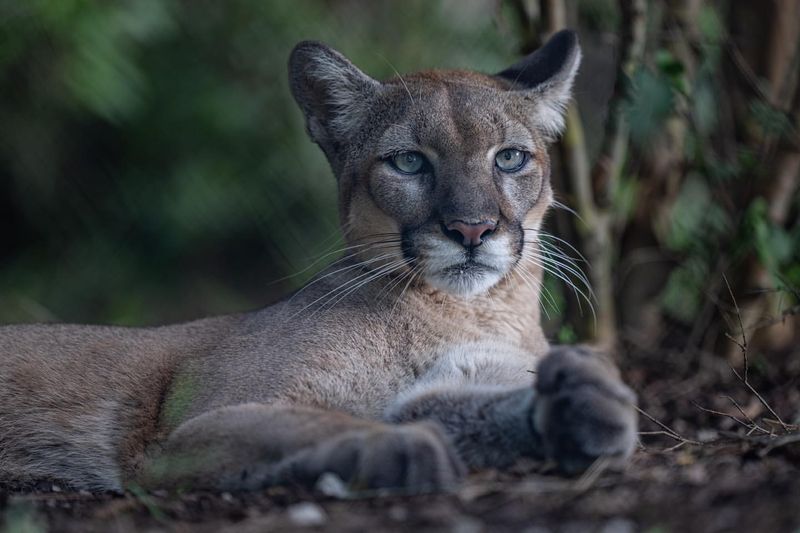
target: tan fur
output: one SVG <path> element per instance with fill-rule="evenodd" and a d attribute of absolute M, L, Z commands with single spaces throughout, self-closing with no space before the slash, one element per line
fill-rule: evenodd
<path fill-rule="evenodd" d="M 429 71 L 380 83 L 367 77 L 336 52 L 316 43 L 298 45 L 289 66 L 293 92 L 304 111 L 310 135 L 324 150 L 338 179 L 341 218 L 349 252 L 293 296 L 260 311 L 156 328 L 49 325 L 0 327 L 0 480 L 58 479 L 82 489 L 118 490 L 131 482 L 152 486 L 182 486 L 245 489 L 289 481 L 314 481 L 323 471 L 333 471 L 355 485 L 377 486 L 438 487 L 454 482 L 468 466 L 503 465 L 524 454 L 558 453 L 559 442 L 541 443 L 558 413 L 536 409 L 536 405 L 558 406 L 562 392 L 556 384 L 542 393 L 552 399 L 536 403 L 530 372 L 550 349 L 540 327 L 538 287 L 543 273 L 516 250 L 532 248 L 551 199 L 547 142 L 553 128 L 552 117 L 543 126 L 537 117 L 563 104 L 579 59 L 574 42 L 545 83 L 527 90 L 517 89 L 518 75 L 511 79 L 461 71 Z M 577 406 L 587 383 L 612 405 L 563 438 L 582 432 L 601 435 L 591 454 L 628 455 L 631 445 L 630 394 L 620 382 L 574 356 L 563 356 L 576 374 Z M 499 225 L 480 247 L 467 250 L 442 228 L 451 219 L 472 224 L 495 217 Z M 424 153 L 432 169 L 430 176 L 402 176 L 386 160 L 385 151 L 398 150 Z M 532 160 L 519 174 L 507 175 L 494 168 L 495 153 L 510 144 L 530 151 Z M 474 271 L 447 266 L 466 254 L 478 261 Z"/>

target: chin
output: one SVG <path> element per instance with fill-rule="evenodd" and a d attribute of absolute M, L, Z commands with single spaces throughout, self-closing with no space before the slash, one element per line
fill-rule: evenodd
<path fill-rule="evenodd" d="M 509 238 L 505 235 L 484 242 L 474 253 L 467 253 L 464 248 L 454 243 L 440 240 L 432 241 L 424 256 L 422 263 L 425 267 L 423 278 L 429 286 L 445 293 L 464 298 L 474 297 L 486 293 L 499 282 L 516 265 L 516 258 L 510 251 L 511 247 Z"/>
<path fill-rule="evenodd" d="M 425 281 L 433 288 L 459 297 L 468 298 L 484 294 L 502 279 L 503 273 L 492 268 L 476 264 L 459 264 L 437 272 L 426 274 Z"/>

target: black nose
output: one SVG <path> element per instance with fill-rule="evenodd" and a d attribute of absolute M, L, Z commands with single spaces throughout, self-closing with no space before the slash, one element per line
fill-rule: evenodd
<path fill-rule="evenodd" d="M 483 242 L 482 239 L 486 237 L 496 229 L 498 223 L 491 221 L 485 221 L 477 223 L 467 223 L 461 220 L 457 220 L 444 225 L 445 233 L 452 239 L 466 247 L 474 247 L 478 246 Z"/>

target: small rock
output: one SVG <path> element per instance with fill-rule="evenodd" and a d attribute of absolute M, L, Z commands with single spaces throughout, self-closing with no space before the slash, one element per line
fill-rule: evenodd
<path fill-rule="evenodd" d="M 679 465 L 683 466 L 687 466 L 695 463 L 696 459 L 691 453 L 687 452 L 680 452 L 676 457 L 675 461 Z"/>
<path fill-rule="evenodd" d="M 407 508 L 401 505 L 394 505 L 389 509 L 388 514 L 393 521 L 400 522 L 407 521 L 409 513 Z"/>
<path fill-rule="evenodd" d="M 340 499 L 345 499 L 350 495 L 350 491 L 342 479 L 334 473 L 326 472 L 319 478 L 315 486 L 315 489 L 327 496 Z"/>
<path fill-rule="evenodd" d="M 683 476 L 690 484 L 697 485 L 703 485 L 707 483 L 709 479 L 709 476 L 707 471 L 703 464 L 697 463 L 698 464 L 691 465 L 684 469 Z"/>
<path fill-rule="evenodd" d="M 601 533 L 634 533 L 637 529 L 635 523 L 629 520 L 622 518 L 613 518 L 604 524 L 600 530 Z"/>
<path fill-rule="evenodd" d="M 697 432 L 697 440 L 701 442 L 711 442 L 719 438 L 719 434 L 716 430 L 710 429 L 702 429 Z"/>
<path fill-rule="evenodd" d="M 483 525 L 480 521 L 470 517 L 465 516 L 458 519 L 452 526 L 451 531 L 454 533 L 479 533 L 484 530 Z"/>
<path fill-rule="evenodd" d="M 287 511 L 290 521 L 297 526 L 304 527 L 321 526 L 325 524 L 327 520 L 327 516 L 324 510 L 317 504 L 310 502 L 303 502 L 290 506 Z"/>
<path fill-rule="evenodd" d="M 524 529 L 522 533 L 552 533 L 552 531 L 551 530 L 547 528 L 542 526 L 534 525 L 535 526 L 530 526 L 525 529 Z"/>

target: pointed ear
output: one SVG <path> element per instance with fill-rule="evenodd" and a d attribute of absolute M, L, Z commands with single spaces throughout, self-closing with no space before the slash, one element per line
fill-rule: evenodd
<path fill-rule="evenodd" d="M 337 150 L 342 138 L 347 138 L 364 117 L 369 100 L 376 94 L 380 87 L 380 83 L 362 72 L 340 53 L 320 42 L 304 41 L 295 46 L 289 60 L 289 80 L 292 94 L 304 113 L 306 120 L 306 128 L 310 136 L 329 156 Z"/>
<path fill-rule="evenodd" d="M 541 48 L 496 75 L 512 83 L 512 90 L 519 92 L 536 103 L 536 122 L 548 137 L 556 138 L 564 128 L 564 114 L 570 98 L 573 82 L 581 60 L 581 53 L 576 32 L 569 30 L 562 30 L 554 34 Z"/>

